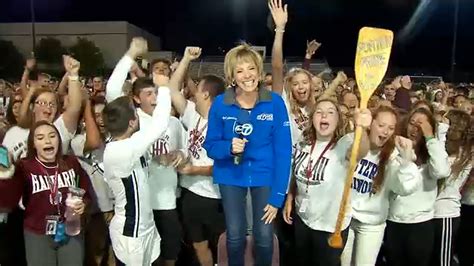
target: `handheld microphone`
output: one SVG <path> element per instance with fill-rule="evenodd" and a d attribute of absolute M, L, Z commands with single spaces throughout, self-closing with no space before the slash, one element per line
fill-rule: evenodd
<path fill-rule="evenodd" d="M 249 136 L 253 131 L 253 127 L 250 120 L 250 111 L 246 110 L 241 110 L 241 111 L 237 119 L 236 124 L 234 128 L 234 133 L 241 139 L 243 139 Z M 242 159 L 243 151 L 242 153 L 236 154 L 234 156 L 234 163 L 235 165 L 239 165 L 241 163 Z"/>

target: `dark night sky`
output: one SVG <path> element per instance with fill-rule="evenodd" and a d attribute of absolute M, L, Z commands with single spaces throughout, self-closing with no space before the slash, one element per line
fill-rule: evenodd
<path fill-rule="evenodd" d="M 220 50 L 227 50 L 240 40 L 245 40 L 255 45 L 266 45 L 270 50 L 274 35 L 267 27 L 267 19 L 268 11 L 265 0 L 156 0 L 126 1 L 98 0 L 35 0 L 37 21 L 93 21 L 126 20 L 153 33 L 162 37 L 165 49 L 181 52 L 187 44 L 203 46 L 205 55 L 216 55 L 221 54 Z M 389 28 L 396 33 L 405 25 L 413 14 L 420 0 L 288 0 L 290 16 L 285 39 L 285 56 L 303 56 L 307 39 L 315 38 L 324 44 L 316 57 L 326 58 L 330 65 L 343 66 L 351 66 L 353 62 L 358 30 L 365 25 Z M 403 43 L 397 42 L 394 48 L 392 63 L 399 66 L 449 68 L 450 63 L 453 28 L 454 0 L 431 0 L 428 10 L 416 24 L 414 37 Z M 474 24 L 474 0 L 460 0 L 459 26 L 457 52 L 457 63 L 460 68 L 474 68 L 472 44 L 474 40 L 474 32 L 471 28 Z M 0 22 L 23 22 L 30 21 L 29 0 L 1 0 Z"/>

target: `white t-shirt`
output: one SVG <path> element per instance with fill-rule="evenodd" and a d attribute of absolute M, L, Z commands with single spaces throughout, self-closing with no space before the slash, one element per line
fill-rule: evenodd
<path fill-rule="evenodd" d="M 328 149 L 318 162 L 318 159 L 328 145 L 330 141 L 317 141 L 312 153 L 310 156 L 312 145 L 306 145 L 302 147 L 299 143 L 295 149 L 293 159 L 293 176 L 296 180 L 297 192 L 295 203 L 296 212 L 305 224 L 314 230 L 334 233 L 339 210 L 339 206 L 342 199 L 348 163 L 346 159 L 346 155 L 353 142 L 353 134 L 348 134 L 341 138 L 333 147 Z M 347 204 L 342 230 L 349 226 L 351 218 L 350 204 Z M 307 172 L 311 172 L 309 180 Z"/>
<path fill-rule="evenodd" d="M 441 189 L 439 192 L 435 202 L 435 209 L 434 218 L 454 218 L 460 216 L 461 202 L 461 194 L 460 192 L 461 188 L 465 183 L 469 176 L 472 167 L 469 163 L 464 169 L 463 168 L 457 177 L 452 175 L 448 178 L 444 180 L 444 186 L 437 189 Z M 452 165 L 455 161 L 455 158 L 451 157 L 450 156 L 449 160 Z"/>
<path fill-rule="evenodd" d="M 194 166 L 213 166 L 213 160 L 208 157 L 206 151 L 202 146 L 207 134 L 207 119 L 200 116 L 196 109 L 195 103 L 188 101 L 184 112 L 181 118 L 181 121 L 187 129 L 187 148 L 191 164 Z M 187 189 L 200 196 L 209 198 L 218 199 L 220 198 L 220 194 L 218 186 L 214 184 L 212 176 L 195 175 L 195 176 L 182 175 L 180 178 L 180 186 Z"/>
<path fill-rule="evenodd" d="M 84 155 L 84 147 L 86 140 L 86 134 L 78 134 L 71 140 L 71 147 L 74 153 L 79 158 L 79 162 L 90 178 L 94 191 L 95 199 L 91 208 L 91 213 L 106 212 L 112 211 L 114 207 L 114 200 L 112 192 L 109 187 L 104 178 L 103 154 L 105 146 L 99 148 Z"/>
<path fill-rule="evenodd" d="M 174 117 L 170 117 L 168 127 L 164 133 L 150 148 L 150 152 L 149 181 L 150 190 L 154 192 L 150 196 L 150 203 L 153 210 L 171 210 L 176 208 L 176 199 L 178 194 L 177 187 L 178 180 L 177 173 L 175 168 L 161 165 L 156 156 L 167 154 L 173 151 L 181 150 L 186 156 L 186 152 L 184 149 L 184 131 L 181 124 L 178 119 Z M 136 109 L 140 120 L 140 125 L 145 131 L 153 122 L 153 118 L 140 109 Z"/>
<path fill-rule="evenodd" d="M 13 156 L 13 160 L 16 161 L 27 156 L 27 141 L 29 133 L 29 129 L 22 128 L 18 126 L 14 126 L 7 131 L 4 138 L 2 143 L 9 151 Z M 62 142 L 62 146 L 63 154 L 67 154 L 69 148 L 70 140 L 74 137 L 75 133 L 70 133 L 66 127 L 63 118 L 61 114 L 54 123 L 54 127 L 55 126 L 59 132 Z"/>

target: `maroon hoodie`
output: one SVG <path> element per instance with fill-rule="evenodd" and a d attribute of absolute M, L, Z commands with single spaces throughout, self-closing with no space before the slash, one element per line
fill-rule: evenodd
<path fill-rule="evenodd" d="M 84 198 L 85 202 L 90 200 L 91 185 L 89 177 L 77 160 L 75 156 L 63 156 L 63 162 L 56 171 L 56 163 L 40 163 L 36 158 L 28 159 L 22 159 L 17 163 L 14 176 L 10 179 L 4 180 L 0 180 L 0 208 L 13 209 L 17 206 L 21 197 L 23 197 L 22 202 L 25 207 L 24 222 L 24 229 L 39 234 L 45 234 L 45 218 L 49 215 L 57 215 L 57 206 L 53 206 L 50 202 L 50 185 L 53 181 L 57 172 L 59 190 L 62 195 L 60 207 L 60 214 L 64 218 L 65 204 L 69 186 L 78 186 L 86 191 Z M 49 174 L 49 181 L 47 176 Z"/>

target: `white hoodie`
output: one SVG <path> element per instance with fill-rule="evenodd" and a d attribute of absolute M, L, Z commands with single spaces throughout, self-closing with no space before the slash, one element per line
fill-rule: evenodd
<path fill-rule="evenodd" d="M 380 151 L 376 152 L 370 151 L 364 158 L 360 160 L 354 174 L 352 189 L 351 201 L 353 213 L 353 218 L 365 224 L 376 225 L 385 223 L 388 215 L 390 194 L 394 194 L 403 196 L 407 196 L 420 188 L 422 181 L 422 177 L 417 168 L 416 164 L 411 161 L 407 161 L 400 156 L 396 148 L 392 153 L 386 165 L 384 176 L 384 181 L 375 195 L 371 193 L 373 184 L 373 180 L 376 176 L 378 171 L 378 166 L 380 158 Z"/>
<path fill-rule="evenodd" d="M 390 201 L 390 207 L 388 220 L 393 222 L 406 224 L 419 223 L 431 220 L 434 216 L 434 205 L 437 195 L 437 180 L 440 179 L 447 178 L 451 174 L 451 169 L 447 153 L 444 146 L 444 142 L 442 142 L 436 138 L 432 138 L 426 143 L 429 156 L 427 163 L 419 166 L 417 170 L 422 176 L 422 185 L 412 194 L 408 196 L 397 195 L 392 193 Z"/>
<path fill-rule="evenodd" d="M 461 194 L 460 190 L 465 183 L 469 176 L 472 166 L 473 165 L 469 164 L 463 169 L 462 169 L 458 176 L 453 176 L 453 174 L 448 178 L 445 181 L 444 187 L 440 188 L 441 190 L 438 194 L 435 204 L 435 211 L 434 218 L 454 218 L 460 216 L 461 200 Z M 450 156 L 449 160 L 451 164 L 455 162 L 455 158 Z"/>

